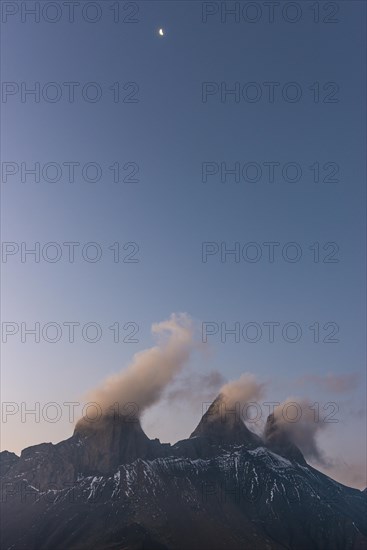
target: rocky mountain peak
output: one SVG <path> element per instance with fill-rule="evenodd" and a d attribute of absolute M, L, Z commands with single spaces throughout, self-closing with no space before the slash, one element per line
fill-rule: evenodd
<path fill-rule="evenodd" d="M 9 471 L 12 466 L 16 464 L 19 459 L 19 457 L 14 453 L 6 450 L 0 453 L 0 476 L 4 475 Z"/>
<path fill-rule="evenodd" d="M 251 447 L 261 445 L 261 439 L 255 434 L 248 429 L 243 420 L 239 403 L 231 404 L 224 394 L 220 393 L 202 417 L 198 425 L 189 438 L 200 437 L 204 437 L 216 443 L 233 444 L 238 444 L 247 445 Z"/>
<path fill-rule="evenodd" d="M 174 550 L 192 549 L 241 550 L 246 547 L 256 550 L 289 548 L 293 550 L 323 549 L 350 550 L 366 548 L 367 534 L 365 515 L 366 493 L 339 484 L 305 463 L 301 452 L 287 437 L 272 414 L 268 419 L 265 431 L 265 443 L 247 428 L 237 407 L 232 407 L 224 395 L 219 395 L 208 409 L 190 438 L 171 446 L 148 438 L 142 429 L 139 420 L 121 416 L 106 415 L 96 422 L 80 419 L 71 438 L 57 444 L 45 443 L 24 449 L 19 457 L 11 453 L 0 453 L 0 461 L 4 494 L 0 503 L 2 519 L 1 547 L 16 550 L 30 549 L 45 550 L 86 549 L 105 550 L 114 548 Z"/>
<path fill-rule="evenodd" d="M 122 415 L 112 414 L 110 415 L 104 415 L 96 421 L 90 421 L 85 418 L 80 419 L 76 425 L 72 439 L 72 442 L 82 447 L 83 465 L 84 469 L 95 471 L 108 472 L 120 464 L 131 462 L 137 459 L 146 457 L 149 453 L 152 443 L 142 429 L 139 419 Z"/>
<path fill-rule="evenodd" d="M 266 446 L 271 450 L 276 453 L 300 464 L 307 464 L 301 451 L 290 439 L 286 431 L 281 429 L 273 413 L 268 416 L 264 431 L 264 438 Z"/>

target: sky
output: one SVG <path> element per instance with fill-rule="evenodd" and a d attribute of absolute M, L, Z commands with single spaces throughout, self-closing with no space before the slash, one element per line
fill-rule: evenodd
<path fill-rule="evenodd" d="M 156 344 L 151 325 L 168 319 L 172 313 L 186 312 L 193 321 L 198 346 L 160 401 L 144 412 L 142 423 L 148 435 L 171 443 L 190 435 L 202 415 L 203 403 L 215 397 L 220 385 L 249 371 L 267 386 L 265 402 L 307 398 L 333 419 L 320 433 L 320 446 L 328 460 L 318 466 L 339 481 L 362 488 L 366 485 L 365 276 L 365 2 L 328 2 L 283 2 L 271 12 L 266 2 L 119 2 L 105 1 L 77 3 L 72 14 L 69 3 L 35 2 L 4 2 L 2 6 L 1 71 L 2 311 L 2 403 L 1 448 L 16 452 L 43 441 L 57 442 L 71 435 L 74 425 L 64 404 L 77 401 L 76 416 L 81 415 L 84 396 L 106 377 L 128 366 L 135 354 Z M 56 403 L 62 417 L 53 422 L 42 412 L 48 403 Z M 40 407 L 40 418 L 26 412 Z M 40 336 L 26 332 L 33 327 Z"/>

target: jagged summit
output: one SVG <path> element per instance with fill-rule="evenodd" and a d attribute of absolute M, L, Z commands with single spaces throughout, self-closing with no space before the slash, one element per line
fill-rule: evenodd
<path fill-rule="evenodd" d="M 203 416 L 195 430 L 191 434 L 190 438 L 198 437 L 204 437 L 215 443 L 234 444 L 240 444 L 250 446 L 258 446 L 262 444 L 261 439 L 247 428 L 242 418 L 241 409 L 238 402 L 234 407 L 229 403 L 224 394 L 220 393 Z"/>
<path fill-rule="evenodd" d="M 154 442 L 150 440 L 143 430 L 138 418 L 132 418 L 128 416 L 112 414 L 110 415 L 104 415 L 99 419 L 95 421 L 90 421 L 85 418 L 80 419 L 76 425 L 72 439 L 83 448 L 82 452 L 84 465 L 88 467 L 88 470 L 106 472 L 111 471 L 120 464 L 131 462 L 139 458 L 144 458 L 149 455 Z"/>
<path fill-rule="evenodd" d="M 76 424 L 74 431 L 74 436 L 79 435 L 84 437 L 97 436 L 101 431 L 115 437 L 123 432 L 128 432 L 131 430 L 135 430 L 143 432 L 138 418 L 119 414 L 105 414 L 96 419 L 89 419 L 85 417 L 80 418 Z"/>
<path fill-rule="evenodd" d="M 195 550 L 240 550 L 244 548 L 278 550 L 285 548 L 292 550 L 354 550 L 366 548 L 367 532 L 365 517 L 366 493 L 339 484 L 306 464 L 300 451 L 288 441 L 271 414 L 266 425 L 266 444 L 246 427 L 237 408 L 232 410 L 223 395 L 219 395 L 209 408 L 190 438 L 171 446 L 148 438 L 142 429 L 139 420 L 121 416 L 106 415 L 96 422 L 80 419 L 71 438 L 57 444 L 45 443 L 24 449 L 19 457 L 10 453 L 0 454 L 3 494 L 0 504 L 2 520 L 1 547 L 16 550 L 115 549 L 184 550 L 188 548 Z M 278 455 L 288 456 L 288 461 Z"/>
<path fill-rule="evenodd" d="M 14 453 L 6 450 L 0 453 L 0 476 L 5 475 L 10 469 L 19 459 L 19 457 Z"/>
<path fill-rule="evenodd" d="M 264 432 L 264 439 L 267 447 L 274 452 L 290 460 L 298 462 L 300 464 L 306 464 L 306 461 L 301 451 L 294 443 L 290 441 L 289 437 L 285 431 L 280 429 L 276 421 L 274 414 L 273 413 L 268 416 Z"/>

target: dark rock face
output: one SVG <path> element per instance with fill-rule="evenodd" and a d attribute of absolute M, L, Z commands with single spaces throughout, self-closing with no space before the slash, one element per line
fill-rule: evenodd
<path fill-rule="evenodd" d="M 293 443 L 289 439 L 285 433 L 279 430 L 275 420 L 274 414 L 270 414 L 267 419 L 267 420 L 264 432 L 264 437 L 267 447 L 276 453 L 298 463 L 306 465 L 306 462 L 299 448 Z"/>
<path fill-rule="evenodd" d="M 79 447 L 81 447 L 79 465 L 80 471 L 107 474 L 117 468 L 119 464 L 132 462 L 138 458 L 145 458 L 154 455 L 153 449 L 154 445 L 144 432 L 138 419 L 132 419 L 122 416 L 115 415 L 111 416 L 105 416 L 96 422 L 88 422 L 82 419 L 77 423 L 73 437 Z"/>
<path fill-rule="evenodd" d="M 4 451 L 0 453 L 0 476 L 4 476 L 12 466 L 16 465 L 15 464 L 19 459 L 19 457 L 14 453 L 8 451 Z"/>
<path fill-rule="evenodd" d="M 172 446 L 147 437 L 138 422 L 128 423 L 125 418 L 104 417 L 98 425 L 79 421 L 72 437 L 56 445 L 46 443 L 25 449 L 19 458 L 6 452 L 0 454 L 2 467 L 2 490 L 1 509 L 2 517 L 1 548 L 10 550 L 187 550 L 281 550 L 346 550 L 367 549 L 366 493 L 340 485 L 307 464 L 298 448 L 289 448 L 289 442 L 278 439 L 273 420 L 269 419 L 266 434 L 266 445 L 235 416 L 219 411 L 223 399 L 219 395 L 190 437 Z"/>
<path fill-rule="evenodd" d="M 139 458 L 152 458 L 163 455 L 165 446 L 160 444 L 158 440 L 150 440 L 143 431 L 139 420 L 117 415 L 103 417 L 95 423 L 81 419 L 77 424 L 72 437 L 55 445 L 49 443 L 45 443 L 27 448 L 22 451 L 20 459 L 12 463 L 11 470 L 12 477 L 19 479 L 25 475 L 28 482 L 42 489 L 52 484 L 56 488 L 62 488 L 66 482 L 73 482 L 79 474 L 88 475 L 103 475 L 113 472 L 120 464 L 132 462 Z"/>
<path fill-rule="evenodd" d="M 199 424 L 190 437 L 205 437 L 211 442 L 217 444 L 232 444 L 237 443 L 251 447 L 255 447 L 261 444 L 261 439 L 248 429 L 241 418 L 239 407 L 230 408 L 226 402 L 224 396 L 220 394 L 214 401 L 203 416 Z"/>

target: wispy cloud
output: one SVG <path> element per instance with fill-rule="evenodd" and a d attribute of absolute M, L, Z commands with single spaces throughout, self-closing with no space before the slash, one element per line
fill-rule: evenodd
<path fill-rule="evenodd" d="M 104 413 L 108 413 L 111 409 L 115 409 L 115 404 L 119 404 L 119 410 L 123 410 L 127 403 L 136 403 L 140 414 L 147 408 L 159 401 L 165 388 L 170 384 L 188 362 L 195 345 L 192 320 L 187 314 L 173 314 L 168 320 L 152 325 L 152 332 L 158 340 L 158 344 L 148 349 L 135 354 L 130 365 L 119 373 L 109 377 L 87 395 L 88 400 L 99 404 Z"/>
<path fill-rule="evenodd" d="M 301 384 L 311 384 L 319 387 L 331 393 L 335 393 L 339 394 L 351 391 L 357 388 L 360 380 L 360 375 L 356 372 L 351 372 L 353 373 L 339 374 L 329 373 L 323 376 L 315 374 L 306 374 L 297 381 Z"/>
<path fill-rule="evenodd" d="M 202 374 L 196 373 L 188 374 L 181 378 L 177 379 L 172 388 L 166 393 L 165 398 L 169 403 L 174 403 L 183 402 L 191 405 L 195 405 L 214 399 L 218 393 L 221 386 L 225 383 L 225 379 L 223 375 L 217 371 L 210 371 L 212 372 Z"/>
<path fill-rule="evenodd" d="M 318 434 L 329 425 L 321 420 L 315 413 L 312 401 L 306 398 L 291 398 L 287 399 L 274 409 L 274 414 L 277 430 L 285 434 L 289 440 L 299 447 L 306 458 L 325 466 L 329 464 L 329 460 L 325 457 L 323 452 L 319 447 L 317 439 Z"/>

